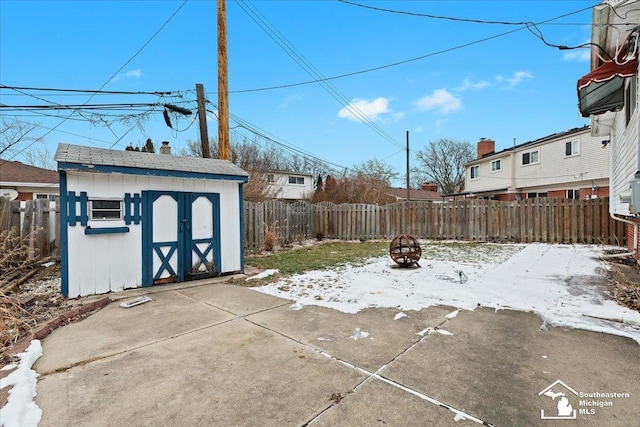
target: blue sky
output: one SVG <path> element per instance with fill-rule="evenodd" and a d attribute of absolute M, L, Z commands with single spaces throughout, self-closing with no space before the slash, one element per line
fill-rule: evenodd
<path fill-rule="evenodd" d="M 549 44 L 575 46 L 589 41 L 592 1 L 354 1 L 363 5 L 414 13 L 410 15 L 368 9 L 332 0 L 227 2 L 230 112 L 275 139 L 337 165 L 348 167 L 375 157 L 404 174 L 406 134 L 409 130 L 412 152 L 423 149 L 428 142 L 444 138 L 475 143 L 482 137 L 494 139 L 500 149 L 589 123 L 577 110 L 576 80 L 589 71 L 589 49 L 561 50 L 548 46 L 524 26 L 465 22 L 416 16 L 422 14 L 490 21 L 538 23 L 583 10 L 536 27 Z M 216 2 L 212 0 L 166 1 L 33 1 L 1 0 L 0 5 L 0 83 L 7 86 L 120 91 L 172 91 L 171 96 L 139 95 L 72 95 L 52 92 L 0 90 L 0 105 L 17 105 L 123 103 L 173 103 L 196 111 L 195 83 L 203 83 L 209 100 L 217 105 L 217 49 Z M 74 114 L 64 121 L 70 112 L 29 111 L 0 108 L 1 118 L 40 124 L 46 136 L 43 144 L 33 144 L 28 150 L 48 148 L 53 154 L 59 142 L 122 149 L 130 143 L 141 146 L 148 137 L 157 144 L 167 139 L 176 150 L 185 147 L 187 140 L 199 140 L 198 124 L 191 118 L 172 116 L 174 131 L 165 125 L 161 107 L 144 107 L 146 118 L 121 119 L 121 110 L 104 115 Z M 306 82 L 351 73 L 349 77 L 270 90 L 246 91 Z M 278 44 L 274 39 L 295 49 L 298 63 Z M 232 132 L 254 137 L 231 119 Z M 209 135 L 217 138 L 217 122 L 210 116 Z M 354 107 L 368 118 L 368 124 L 354 117 Z M 311 76 L 298 62 L 304 61 L 314 71 Z M 255 21 L 272 30 L 269 36 Z"/>

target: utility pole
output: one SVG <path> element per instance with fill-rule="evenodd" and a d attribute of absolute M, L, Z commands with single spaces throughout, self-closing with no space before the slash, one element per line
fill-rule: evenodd
<path fill-rule="evenodd" d="M 199 120 L 199 125 L 201 141 L 201 152 L 203 158 L 209 158 L 211 157 L 210 153 L 207 123 L 205 101 L 205 93 L 203 84 L 197 83 L 196 85 L 197 105 Z"/>
<path fill-rule="evenodd" d="M 410 165 L 410 160 L 409 139 L 409 131 L 406 131 L 406 185 L 407 201 L 410 201 L 410 171 L 409 173 Z"/>
<path fill-rule="evenodd" d="M 217 0 L 218 38 L 218 129 L 219 159 L 230 160 L 229 137 L 229 120 L 228 97 L 228 77 L 226 29 L 226 0 Z"/>

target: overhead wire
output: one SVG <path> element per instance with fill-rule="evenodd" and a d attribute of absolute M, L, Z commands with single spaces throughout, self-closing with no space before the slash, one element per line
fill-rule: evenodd
<path fill-rule="evenodd" d="M 235 90 L 231 90 L 227 93 L 245 93 L 274 90 L 300 86 L 318 83 L 321 81 L 328 81 L 340 79 L 377 71 L 398 66 L 451 52 L 457 50 L 463 49 L 471 46 L 509 35 L 513 33 L 527 29 L 524 25 L 522 27 L 511 30 L 451 47 L 415 57 L 382 65 L 365 69 L 317 79 L 288 84 L 268 86 L 268 87 L 245 89 Z M 590 7 L 565 14 L 536 23 L 535 25 L 547 24 L 553 21 L 582 12 L 591 8 Z"/>
<path fill-rule="evenodd" d="M 116 76 L 134 59 L 143 51 L 146 47 L 169 23 L 186 4 L 188 0 L 184 0 L 178 7 L 169 17 L 134 54 L 107 79 L 100 87 L 97 91 L 102 91 L 107 84 Z M 72 112 L 55 126 L 45 133 L 40 139 L 41 140 L 55 130 L 69 119 L 75 112 Z M 25 147 L 12 156 L 9 160 L 15 159 L 15 157 L 31 147 L 36 141 L 34 141 Z M 135 124 L 117 141 L 112 146 L 114 146 L 127 134 L 135 128 Z M 86 104 L 90 102 L 97 93 L 92 93 L 85 103 Z"/>
<path fill-rule="evenodd" d="M 327 92 L 356 118 L 365 124 L 381 137 L 396 146 L 401 147 L 402 145 L 377 124 L 365 113 L 344 96 L 335 86 L 325 78 L 323 74 L 304 57 L 293 45 L 289 40 L 276 29 L 264 15 L 252 5 L 244 0 L 238 0 L 237 3 L 244 12 L 277 44 L 306 72 L 312 77 L 314 77 Z"/>

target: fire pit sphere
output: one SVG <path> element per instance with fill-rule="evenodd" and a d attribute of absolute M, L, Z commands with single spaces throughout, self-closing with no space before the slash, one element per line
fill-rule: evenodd
<path fill-rule="evenodd" d="M 395 237 L 390 244 L 390 256 L 400 267 L 407 267 L 415 264 L 419 266 L 418 261 L 420 260 L 422 252 L 418 241 L 412 236 L 406 234 L 402 234 Z"/>

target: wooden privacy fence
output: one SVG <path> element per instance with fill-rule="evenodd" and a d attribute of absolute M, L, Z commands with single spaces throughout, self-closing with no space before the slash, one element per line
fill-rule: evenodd
<path fill-rule="evenodd" d="M 508 242 L 597 243 L 626 246 L 626 224 L 611 218 L 608 212 L 608 199 L 577 200 L 550 198 L 536 198 L 509 202 L 473 199 L 442 203 L 434 202 L 403 202 L 381 206 L 364 204 L 298 203 L 289 204 L 277 201 L 258 203 L 245 202 L 245 246 L 249 248 L 262 247 L 265 231 L 270 226 L 275 226 L 285 242 L 317 237 L 320 233 L 325 238 L 349 240 L 367 239 L 391 239 L 397 235 L 405 233 L 420 239 L 449 239 L 475 241 Z"/>
<path fill-rule="evenodd" d="M 7 232 L 15 227 L 15 233 L 20 236 L 33 251 L 34 258 L 39 259 L 51 256 L 59 256 L 60 229 L 59 224 L 59 200 L 51 201 L 44 199 L 31 200 L 26 202 L 12 201 L 0 196 L 0 233 Z"/>

